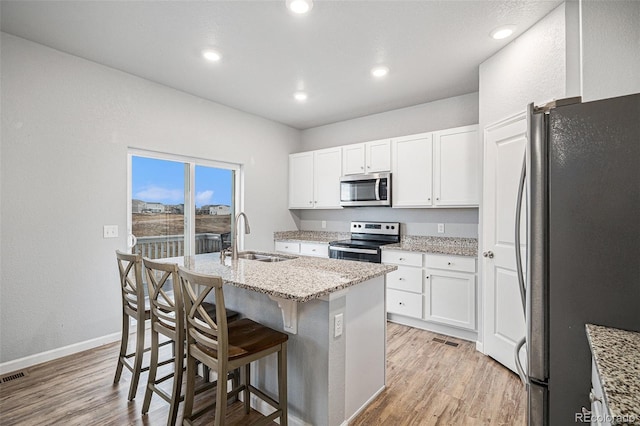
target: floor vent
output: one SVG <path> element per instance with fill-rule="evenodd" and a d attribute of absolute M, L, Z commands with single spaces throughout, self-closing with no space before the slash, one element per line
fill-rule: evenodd
<path fill-rule="evenodd" d="M 453 342 L 438 338 L 433 338 L 432 340 L 438 343 L 440 343 L 448 345 L 454 347 L 458 347 L 459 345 L 459 343 Z"/>
<path fill-rule="evenodd" d="M 14 373 L 4 376 L 2 376 L 1 381 L 1 383 L 5 383 L 19 379 L 25 377 L 29 376 L 26 372 L 22 371 L 20 372 Z"/>

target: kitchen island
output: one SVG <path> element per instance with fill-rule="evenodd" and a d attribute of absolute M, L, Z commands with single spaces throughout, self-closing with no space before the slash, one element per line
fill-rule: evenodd
<path fill-rule="evenodd" d="M 227 260 L 223 266 L 220 262 L 218 253 L 168 259 L 199 273 L 221 276 L 224 281 L 225 306 L 276 330 L 283 330 L 289 332 L 288 355 L 288 386 L 289 422 L 293 425 L 345 425 L 385 388 L 385 347 L 386 329 L 385 306 L 385 274 L 395 270 L 395 266 L 299 256 L 272 255 L 287 259 L 277 262 L 267 262 L 245 259 Z M 273 395 L 277 395 L 276 360 L 275 356 L 253 363 L 252 377 L 257 384 Z M 251 405 L 260 412 L 267 413 L 271 411 L 270 406 L 257 404 L 257 399 Z"/>

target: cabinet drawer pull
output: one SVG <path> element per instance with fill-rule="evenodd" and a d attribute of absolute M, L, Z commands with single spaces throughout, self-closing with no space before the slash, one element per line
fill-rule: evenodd
<path fill-rule="evenodd" d="M 406 258 L 401 258 L 403 257 L 399 258 L 399 261 L 404 261 L 405 259 Z"/>
<path fill-rule="evenodd" d="M 403 281 L 406 280 L 402 277 L 399 277 L 398 279 L 399 281 Z"/>
<path fill-rule="evenodd" d="M 404 306 L 404 303 L 403 302 L 399 302 L 399 305 Z"/>
<path fill-rule="evenodd" d="M 448 262 L 448 265 L 451 266 L 452 264 L 452 262 Z"/>

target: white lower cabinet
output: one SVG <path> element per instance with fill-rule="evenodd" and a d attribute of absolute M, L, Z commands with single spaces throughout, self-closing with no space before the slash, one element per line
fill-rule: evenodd
<path fill-rule="evenodd" d="M 314 243 L 302 242 L 280 241 L 275 241 L 274 248 L 276 252 L 280 252 L 294 254 L 302 254 L 300 255 L 328 258 L 328 243 Z"/>
<path fill-rule="evenodd" d="M 591 425 L 606 426 L 611 426 L 611 416 L 607 407 L 604 401 L 604 394 L 600 380 L 597 372 L 597 368 L 594 361 L 592 359 L 592 373 L 591 378 L 592 388 L 589 395 L 591 404 L 591 411 L 588 419 Z"/>
<path fill-rule="evenodd" d="M 319 257 L 328 258 L 328 243 L 300 243 L 300 254 L 308 256 L 312 256 Z"/>
<path fill-rule="evenodd" d="M 430 321 L 437 322 L 467 329 L 474 330 L 476 324 L 475 320 L 476 316 L 475 307 L 476 300 L 475 295 L 475 274 L 454 272 L 429 268 L 425 270 L 424 319 Z"/>
<path fill-rule="evenodd" d="M 393 313 L 404 315 L 411 317 L 420 318 L 422 313 L 422 295 L 408 292 L 391 289 L 387 289 L 387 311 Z"/>
<path fill-rule="evenodd" d="M 398 269 L 387 275 L 387 309 L 389 320 L 473 341 L 477 337 L 476 326 L 476 259 L 471 257 L 388 250 L 382 250 L 382 263 L 397 265 Z"/>
<path fill-rule="evenodd" d="M 300 251 L 300 243 L 285 241 L 276 241 L 275 244 L 275 251 L 280 252 L 298 254 Z"/>

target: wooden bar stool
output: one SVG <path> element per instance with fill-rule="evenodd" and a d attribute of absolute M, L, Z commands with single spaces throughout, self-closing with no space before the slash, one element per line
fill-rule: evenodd
<path fill-rule="evenodd" d="M 124 253 L 118 250 L 116 254 L 119 271 L 122 302 L 122 332 L 120 350 L 114 381 L 116 384 L 120 380 L 123 367 L 131 371 L 132 375 L 128 396 L 129 401 L 134 400 L 137 389 L 140 373 L 149 369 L 149 367 L 141 367 L 144 349 L 145 320 L 150 319 L 150 311 L 145 302 L 145 297 L 141 271 L 142 260 L 140 255 Z M 135 350 L 127 354 L 129 334 L 129 317 L 136 320 L 136 339 Z M 128 360 L 133 357 L 133 364 Z"/>
<path fill-rule="evenodd" d="M 148 412 L 152 396 L 154 392 L 164 400 L 170 404 L 167 425 L 176 425 L 179 403 L 185 398 L 181 394 L 184 360 L 185 324 L 184 305 L 181 287 L 179 283 L 177 263 L 158 262 L 147 258 L 143 258 L 143 264 L 147 281 L 151 311 L 151 358 L 146 392 L 142 409 L 143 415 Z M 173 356 L 169 359 L 159 362 L 159 334 L 169 338 L 174 344 Z M 158 379 L 157 375 L 158 366 L 174 363 L 174 370 Z M 173 377 L 173 382 L 171 395 L 164 391 L 159 385 Z M 203 305 L 208 314 L 215 316 L 216 308 L 214 304 L 205 302 Z M 239 318 L 239 313 L 227 309 L 227 321 L 231 322 Z M 209 383 L 197 389 L 196 393 L 209 389 L 216 384 Z M 237 383 L 239 371 L 232 377 Z M 205 368 L 205 376 L 209 372 Z"/>
<path fill-rule="evenodd" d="M 223 280 L 219 277 L 193 273 L 179 266 L 179 273 L 185 305 L 187 328 L 187 378 L 183 424 L 191 425 L 191 421 L 215 406 L 214 426 L 222 426 L 225 422 L 227 400 L 243 391 L 245 413 L 248 414 L 250 409 L 250 393 L 254 394 L 276 409 L 274 413 L 261 419 L 253 424 L 267 424 L 279 417 L 281 426 L 287 426 L 287 373 L 286 352 L 288 335 L 272 329 L 246 318 L 227 324 L 223 291 Z M 197 360 L 217 371 L 217 377 L 227 377 L 228 372 L 243 367 L 242 383 L 227 393 L 227 380 L 217 380 L 216 401 L 195 413 L 193 411 L 194 402 L 195 372 Z M 250 384 L 250 363 L 273 353 L 278 353 L 278 402 Z M 213 291 L 217 307 L 215 318 L 211 318 L 202 305 L 204 300 Z M 204 290 L 199 291 L 198 286 Z"/>

